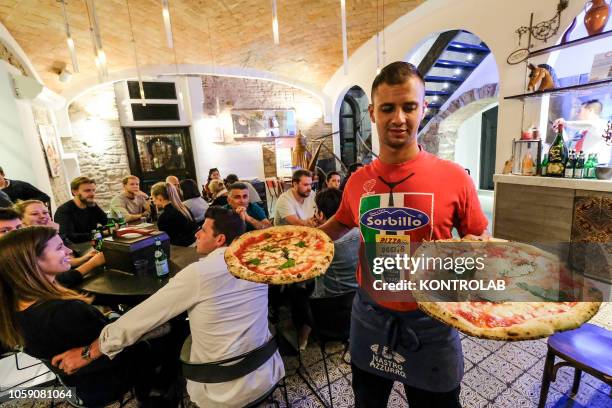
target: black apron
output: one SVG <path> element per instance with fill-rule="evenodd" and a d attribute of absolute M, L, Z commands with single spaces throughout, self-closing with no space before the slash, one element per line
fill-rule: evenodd
<path fill-rule="evenodd" d="M 458 387 L 463 376 L 464 366 L 460 337 L 457 330 L 434 319 L 419 310 L 406 312 L 393 311 L 376 305 L 363 290 L 359 289 L 353 301 L 350 335 L 350 345 L 351 361 L 360 369 L 379 376 L 404 383 L 410 386 L 432 392 L 448 392 Z"/>

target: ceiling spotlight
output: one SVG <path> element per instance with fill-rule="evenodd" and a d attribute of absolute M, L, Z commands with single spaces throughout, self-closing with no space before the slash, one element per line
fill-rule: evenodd
<path fill-rule="evenodd" d="M 436 95 L 434 95 L 433 98 L 432 98 L 434 102 L 438 101 L 439 97 Z"/>
<path fill-rule="evenodd" d="M 448 89 L 450 86 L 451 85 L 447 82 L 446 81 L 443 85 L 444 90 L 445 89 Z"/>
<path fill-rule="evenodd" d="M 468 61 L 472 61 L 474 59 L 474 55 L 470 53 L 470 54 L 467 55 L 467 59 Z"/>
<path fill-rule="evenodd" d="M 454 71 L 454 75 L 457 76 L 459 76 L 462 72 L 463 71 L 459 68 L 456 68 Z"/>

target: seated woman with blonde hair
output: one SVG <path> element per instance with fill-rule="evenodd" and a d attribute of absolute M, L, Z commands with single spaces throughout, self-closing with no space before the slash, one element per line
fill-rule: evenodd
<path fill-rule="evenodd" d="M 56 277 L 70 268 L 69 257 L 72 251 L 65 246 L 55 229 L 41 226 L 34 226 L 13 231 L 0 237 L 0 341 L 11 350 L 22 347 L 26 353 L 49 364 L 52 357 L 68 349 L 88 345 L 99 336 L 102 329 L 108 322 L 104 315 L 91 304 L 92 298 L 66 288 L 56 282 Z M 102 406 L 116 400 L 133 387 L 139 400 L 147 400 L 151 387 L 150 383 L 155 379 L 154 374 L 158 351 L 153 349 L 150 343 L 140 342 L 112 360 L 104 358 L 95 361 L 88 368 L 61 377 L 67 386 L 76 388 L 76 393 L 86 406 Z M 83 347 L 82 356 L 88 358 L 88 347 Z M 58 369 L 63 370 L 60 362 Z"/>
<path fill-rule="evenodd" d="M 215 205 L 216 206 L 224 206 L 228 204 L 227 200 L 228 192 L 224 183 L 223 180 L 218 179 L 214 179 L 209 183 L 208 187 L 212 195 L 213 199 L 211 206 Z"/>
<path fill-rule="evenodd" d="M 189 209 L 182 203 L 179 195 L 176 189 L 173 185 L 163 182 L 159 182 L 151 187 L 151 194 L 153 201 L 157 208 L 164 211 L 158 217 L 157 225 L 159 230 L 167 233 L 170 239 L 171 244 L 181 246 L 189 246 L 195 242 L 195 233 L 198 227 Z"/>
<path fill-rule="evenodd" d="M 58 281 L 64 286 L 71 288 L 78 286 L 82 281 L 84 276 L 92 270 L 105 264 L 105 259 L 102 253 L 92 249 L 92 250 L 79 257 L 69 255 L 69 260 L 71 268 L 70 270 L 58 276 Z M 58 231 L 60 226 L 52 220 L 48 209 L 42 201 L 36 200 L 27 200 L 25 201 L 19 201 L 12 207 L 19 215 L 24 226 L 45 226 L 53 228 Z"/>

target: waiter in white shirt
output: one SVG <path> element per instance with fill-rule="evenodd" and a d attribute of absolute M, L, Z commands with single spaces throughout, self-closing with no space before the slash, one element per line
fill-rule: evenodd
<path fill-rule="evenodd" d="M 183 312 L 188 312 L 192 341 L 190 362 L 213 362 L 233 357 L 253 350 L 266 343 L 271 337 L 268 327 L 267 312 L 268 286 L 237 279 L 228 272 L 224 259 L 224 253 L 228 245 L 245 231 L 245 224 L 234 211 L 211 205 L 207 211 L 202 229 L 196 233 L 196 247 L 198 253 L 206 256 L 180 272 L 155 294 L 103 329 L 99 338 L 92 343 L 87 358 L 82 357 L 84 347 L 72 349 L 53 358 L 52 363 L 70 374 L 104 354 L 112 359 L 126 347 L 135 343 L 146 333 Z M 236 380 L 221 383 L 207 384 L 187 381 L 187 389 L 192 401 L 200 407 L 242 407 L 264 395 L 284 376 L 284 365 L 277 350 L 270 359 L 253 372 Z"/>

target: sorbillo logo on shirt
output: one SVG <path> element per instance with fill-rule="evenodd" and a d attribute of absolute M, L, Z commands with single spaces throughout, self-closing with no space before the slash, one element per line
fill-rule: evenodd
<path fill-rule="evenodd" d="M 425 213 L 419 210 L 413 208 L 397 207 L 385 207 L 381 208 L 370 209 L 361 215 L 360 223 L 364 226 L 373 229 L 381 231 L 408 231 L 420 228 L 429 224 L 430 220 L 429 216 Z"/>

